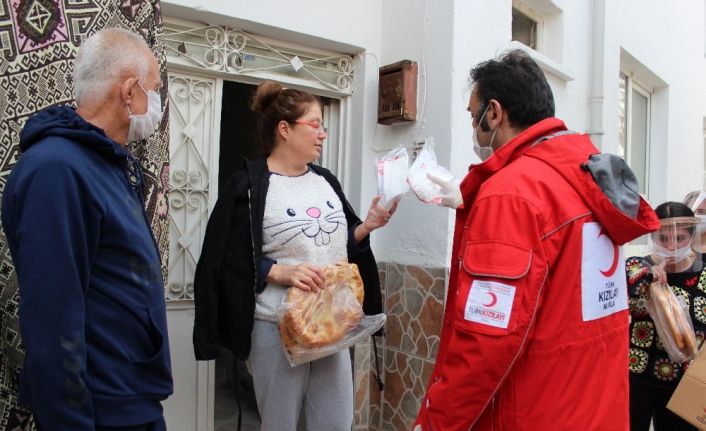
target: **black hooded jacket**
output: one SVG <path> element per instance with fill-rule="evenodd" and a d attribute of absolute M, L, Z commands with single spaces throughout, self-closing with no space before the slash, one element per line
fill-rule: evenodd
<path fill-rule="evenodd" d="M 257 160 L 245 160 L 245 167 L 230 178 L 221 194 L 209 219 L 200 258 L 197 265 L 194 282 L 195 316 L 193 338 L 196 360 L 209 360 L 218 358 L 220 346 L 232 351 L 237 358 L 244 360 L 249 356 L 255 309 L 255 293 L 264 287 L 264 280 L 259 280 L 259 269 L 262 256 L 262 224 L 270 175 L 265 159 Z M 348 252 L 349 261 L 358 265 L 365 289 L 363 309 L 366 314 L 377 314 L 382 312 L 382 304 L 379 277 L 376 262 L 367 238 L 357 245 L 353 238 L 353 230 L 361 222 L 344 196 L 340 183 L 329 170 L 315 165 L 310 165 L 311 170 L 321 176 L 329 183 L 344 205 L 344 211 L 349 229 Z"/>

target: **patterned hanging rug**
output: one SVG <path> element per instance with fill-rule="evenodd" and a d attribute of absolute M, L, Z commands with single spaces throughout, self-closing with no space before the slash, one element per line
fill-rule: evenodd
<path fill-rule="evenodd" d="M 19 155 L 18 150 L 20 132 L 26 120 L 36 112 L 49 106 L 73 103 L 71 75 L 73 60 L 79 46 L 88 36 L 105 27 L 122 27 L 141 33 L 159 59 L 163 83 L 162 100 L 167 101 L 166 58 L 159 37 L 163 31 L 159 0 L 0 0 L 0 190 L 4 189 L 7 178 Z M 29 413 L 17 405 L 18 376 L 22 366 L 24 353 L 19 330 L 18 307 L 19 298 L 17 280 L 4 234 L 0 233 L 0 431 L 31 430 L 35 428 Z M 165 276 L 168 248 L 168 220 L 166 200 L 168 181 L 168 104 L 159 131 L 148 140 L 133 145 L 130 150 L 141 162 L 144 171 L 146 207 L 155 237 L 160 247 Z"/>

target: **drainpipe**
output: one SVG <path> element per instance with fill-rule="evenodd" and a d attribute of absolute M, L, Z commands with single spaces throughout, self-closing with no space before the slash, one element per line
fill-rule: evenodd
<path fill-rule="evenodd" d="M 589 116 L 588 133 L 592 141 L 599 149 L 603 150 L 602 145 L 602 141 L 604 133 L 603 122 L 604 84 L 605 27 L 605 16 L 606 0 L 592 0 L 591 29 L 590 90 L 588 102 L 589 104 Z"/>

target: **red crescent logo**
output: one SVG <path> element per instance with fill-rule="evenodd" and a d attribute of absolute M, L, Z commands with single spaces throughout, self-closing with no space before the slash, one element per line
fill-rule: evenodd
<path fill-rule="evenodd" d="M 619 249 L 617 245 L 613 243 L 613 260 L 611 265 L 609 269 L 605 270 L 600 270 L 601 274 L 606 277 L 610 277 L 614 275 L 615 271 L 617 270 L 619 258 Z M 607 233 L 604 227 L 599 233 L 598 238 Z"/>
<path fill-rule="evenodd" d="M 495 293 L 491 292 L 487 292 L 491 299 L 489 303 L 487 304 L 482 304 L 483 306 L 488 307 L 493 307 L 497 302 L 497 297 Z"/>

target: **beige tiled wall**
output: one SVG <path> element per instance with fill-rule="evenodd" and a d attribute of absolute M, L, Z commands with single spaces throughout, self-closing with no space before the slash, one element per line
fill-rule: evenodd
<path fill-rule="evenodd" d="M 378 339 L 378 357 L 385 385 L 381 394 L 372 376 L 375 369 L 372 343 L 359 344 L 355 350 L 356 399 L 356 415 L 355 430 L 394 431 L 409 430 L 413 423 L 431 373 L 438 347 L 441 324 L 443 316 L 445 283 L 447 276 L 447 268 L 429 268 L 391 263 L 378 263 L 387 318 L 385 336 Z"/>

